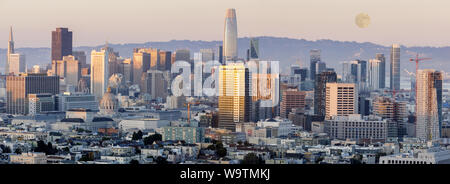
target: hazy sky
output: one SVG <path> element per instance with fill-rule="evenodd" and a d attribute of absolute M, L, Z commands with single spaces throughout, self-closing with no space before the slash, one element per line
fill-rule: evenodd
<path fill-rule="evenodd" d="M 0 48 L 6 48 L 8 38 L 9 26 L 13 25 L 16 47 L 50 47 L 51 37 L 51 31 L 58 27 L 69 27 L 74 33 L 74 46 L 97 45 L 108 41 L 112 43 L 140 43 L 150 41 L 166 41 L 174 39 L 203 40 L 222 40 L 225 9 L 230 8 L 236 8 L 238 24 L 238 37 L 251 36 L 272 36 L 296 38 L 301 38 L 309 40 L 326 39 L 363 42 L 367 41 L 385 45 L 396 42 L 409 46 L 450 46 L 450 0 L 0 0 Z M 363 30 L 355 25 L 355 16 L 362 12 L 367 13 L 371 18 L 371 25 Z"/>

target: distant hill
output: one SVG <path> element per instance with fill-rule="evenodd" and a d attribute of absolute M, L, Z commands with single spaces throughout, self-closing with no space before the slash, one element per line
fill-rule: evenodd
<path fill-rule="evenodd" d="M 390 56 L 388 47 L 367 42 L 362 43 L 325 40 L 310 41 L 302 39 L 296 39 L 273 37 L 259 37 L 259 43 L 261 59 L 273 60 L 277 60 L 281 62 L 281 68 L 283 73 L 289 72 L 288 67 L 292 64 L 300 64 L 304 67 L 309 67 L 309 50 L 314 49 L 322 49 L 322 60 L 327 63 L 327 67 L 334 67 L 339 74 L 341 71 L 340 62 L 356 59 L 368 60 L 374 58 L 376 53 L 384 53 L 387 61 L 387 73 L 389 73 L 389 64 Z M 433 60 L 425 62 L 420 65 L 421 68 L 434 68 L 446 71 L 450 71 L 450 66 L 447 64 L 450 57 L 450 47 L 401 47 L 401 60 L 402 74 L 407 74 L 403 71 L 404 67 L 410 71 L 414 71 L 414 64 L 408 60 L 417 52 L 427 57 L 432 57 Z M 149 42 L 138 44 L 133 43 L 127 44 L 109 44 L 114 50 L 119 52 L 122 57 L 131 57 L 133 48 L 142 47 L 152 47 L 172 51 L 182 48 L 187 48 L 191 50 L 191 58 L 193 53 L 205 48 L 216 48 L 223 43 L 220 41 L 200 41 L 178 40 L 173 40 L 166 42 Z M 50 48 L 17 48 L 16 52 L 22 53 L 26 55 L 27 64 L 29 69 L 35 64 L 45 65 L 50 63 Z M 238 43 L 239 58 L 245 58 L 245 54 L 249 44 L 249 38 L 239 38 Z M 81 50 L 86 52 L 89 63 L 91 50 L 103 47 L 102 45 L 91 47 L 92 46 L 75 47 L 74 50 Z M 0 49 L 0 68 L 2 72 L 5 65 L 6 55 L 6 49 Z"/>

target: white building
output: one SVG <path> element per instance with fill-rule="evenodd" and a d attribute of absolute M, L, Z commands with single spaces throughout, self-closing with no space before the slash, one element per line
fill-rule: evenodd
<path fill-rule="evenodd" d="M 381 62 L 380 60 L 372 59 L 370 61 L 369 59 L 368 72 L 368 81 L 369 89 L 371 90 L 375 90 L 380 89 L 381 71 Z"/>
<path fill-rule="evenodd" d="M 362 118 L 360 114 L 352 114 L 354 115 L 342 116 L 334 116 L 329 120 L 325 120 L 325 132 L 329 135 L 331 139 L 335 139 L 346 140 L 346 139 L 355 140 L 359 142 L 366 140 L 379 141 L 385 141 L 387 137 L 388 128 L 387 124 L 387 120 L 383 120 L 381 117 L 373 116 L 366 116 Z"/>
<path fill-rule="evenodd" d="M 292 126 L 292 122 L 290 120 L 286 119 L 268 119 L 265 121 L 261 121 L 257 123 L 257 126 L 263 128 L 269 127 L 276 128 L 277 128 L 276 135 L 277 133 L 277 137 L 284 136 L 288 136 L 291 131 Z"/>
<path fill-rule="evenodd" d="M 131 130 L 139 129 L 140 130 L 156 130 L 159 128 L 170 125 L 170 123 L 168 120 L 164 120 L 149 118 L 145 118 L 147 119 L 129 120 L 122 120 L 119 124 L 119 128 L 124 131 Z"/>
<path fill-rule="evenodd" d="M 413 152 L 405 153 L 401 153 L 393 155 L 385 156 L 380 157 L 380 164 L 450 164 L 450 150 L 444 149 L 445 148 L 433 147 L 435 148 L 426 149 L 422 149 L 416 150 Z"/>
<path fill-rule="evenodd" d="M 83 109 L 98 110 L 98 102 L 93 94 L 75 93 L 66 92 L 57 96 L 58 106 L 58 110 L 61 111 L 67 111 L 71 109 Z"/>
<path fill-rule="evenodd" d="M 91 93 L 97 98 L 95 99 L 100 99 L 102 98 L 104 93 L 106 92 L 108 83 L 109 75 L 108 56 L 109 54 L 107 50 L 103 50 L 99 52 L 92 50 L 91 55 Z"/>

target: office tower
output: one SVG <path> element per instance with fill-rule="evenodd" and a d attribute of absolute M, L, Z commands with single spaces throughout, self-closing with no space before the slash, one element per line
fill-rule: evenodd
<path fill-rule="evenodd" d="M 326 71 L 327 67 L 326 69 L 326 63 L 324 62 L 318 61 L 316 64 L 315 69 L 316 75 L 316 77 L 318 73 L 319 74 L 324 71 Z"/>
<path fill-rule="evenodd" d="M 55 111 L 55 99 L 53 95 L 48 93 L 41 93 L 37 94 L 30 94 L 28 95 L 28 99 L 29 115 L 33 116 L 34 115 L 39 114 L 43 112 L 46 112 Z"/>
<path fill-rule="evenodd" d="M 296 109 L 298 108 L 303 109 L 305 106 L 305 100 L 306 94 L 304 91 L 300 91 L 291 89 L 283 92 L 282 97 L 280 113 L 281 117 L 286 118 L 288 118 L 289 113 L 293 110 L 291 109 Z"/>
<path fill-rule="evenodd" d="M 7 76 L 6 84 L 7 90 L 7 96 L 6 113 L 11 114 L 22 114 L 24 115 L 28 114 L 28 95 L 31 94 L 48 93 L 54 95 L 59 93 L 59 78 L 56 76 L 48 76 L 45 74 L 21 74 L 18 76 Z"/>
<path fill-rule="evenodd" d="M 416 78 L 417 85 L 416 114 L 416 136 L 424 140 L 434 140 L 440 138 L 441 129 L 442 123 L 442 87 L 443 73 L 435 70 L 429 69 L 419 70 Z"/>
<path fill-rule="evenodd" d="M 75 60 L 78 60 L 80 62 L 81 68 L 89 67 L 87 63 L 86 62 L 86 55 L 84 51 L 73 51 L 72 54 L 75 58 Z"/>
<path fill-rule="evenodd" d="M 72 32 L 67 29 L 69 28 L 56 28 L 56 30 L 52 32 L 52 41 L 51 56 L 51 60 L 62 60 L 63 56 L 72 55 Z"/>
<path fill-rule="evenodd" d="M 243 122 L 247 122 L 249 119 L 250 102 L 249 89 L 249 73 L 247 68 L 241 63 L 228 63 L 230 64 L 219 66 L 219 105 L 218 103 L 219 110 L 219 128 L 229 129 L 234 131 L 235 127 L 235 123 Z"/>
<path fill-rule="evenodd" d="M 321 61 L 321 50 L 315 49 L 314 49 L 310 51 L 310 76 L 311 80 L 314 80 L 316 75 L 316 63 L 320 61 Z"/>
<path fill-rule="evenodd" d="M 26 60 L 25 55 L 17 53 L 12 53 L 14 54 L 9 54 L 8 59 L 9 59 L 8 64 L 8 70 L 7 74 L 11 74 L 18 75 L 19 73 L 23 73 L 26 72 Z"/>
<path fill-rule="evenodd" d="M 382 89 L 380 86 L 381 84 L 380 80 L 382 80 L 382 62 L 379 60 L 375 59 L 371 59 L 370 61 L 369 59 L 368 72 L 368 86 L 370 90 L 375 90 Z"/>
<path fill-rule="evenodd" d="M 219 46 L 218 49 L 218 59 L 219 63 L 224 64 L 223 59 L 223 46 Z"/>
<path fill-rule="evenodd" d="M 98 52 L 94 50 L 92 50 L 91 55 L 91 80 L 90 85 L 91 85 L 90 89 L 92 94 L 96 96 L 97 100 L 101 99 L 106 91 L 108 84 L 109 74 L 108 57 L 109 55 L 108 50 L 103 50 Z"/>
<path fill-rule="evenodd" d="M 13 38 L 12 25 L 10 28 L 9 40 L 8 43 L 7 54 L 7 58 L 5 68 L 5 73 L 7 76 L 10 72 L 9 67 L 10 59 L 10 55 L 13 54 L 14 54 L 14 43 Z"/>
<path fill-rule="evenodd" d="M 180 61 L 185 61 L 189 63 L 191 63 L 190 54 L 190 50 L 186 49 L 177 49 L 174 53 L 175 56 L 173 61 L 171 62 Z"/>
<path fill-rule="evenodd" d="M 168 69 L 170 72 L 171 68 L 172 60 L 171 62 L 172 56 L 171 58 L 172 52 L 168 51 L 160 51 L 159 53 L 160 63 L 158 69 L 159 70 L 167 71 Z"/>
<path fill-rule="evenodd" d="M 392 90 L 396 90 L 396 91 L 400 90 L 400 45 L 397 44 L 393 44 L 391 50 L 391 56 L 390 77 L 390 89 Z"/>
<path fill-rule="evenodd" d="M 357 60 L 357 78 L 356 83 L 358 86 L 359 91 L 366 91 L 367 89 L 368 71 L 367 73 L 368 67 L 367 61 L 361 60 Z"/>
<path fill-rule="evenodd" d="M 133 58 L 132 62 L 133 66 L 133 71 L 132 76 L 133 78 L 132 83 L 135 84 L 140 84 L 141 78 L 143 73 L 150 69 L 150 62 L 151 58 L 149 53 L 143 52 L 137 49 L 135 49 L 135 50 L 133 53 Z"/>
<path fill-rule="evenodd" d="M 223 46 L 223 53 L 224 61 L 231 61 L 236 60 L 238 56 L 237 50 L 237 40 L 238 36 L 237 27 L 236 14 L 235 9 L 227 9 L 225 19 L 224 33 Z"/>
<path fill-rule="evenodd" d="M 314 114 L 320 116 L 325 116 L 326 98 L 326 84 L 329 83 L 333 83 L 337 82 L 337 75 L 335 72 L 331 71 L 327 71 L 316 75 L 315 85 L 314 94 Z"/>
<path fill-rule="evenodd" d="M 250 61 L 252 59 L 258 59 L 260 58 L 259 49 L 259 39 L 257 38 L 250 38 L 250 42 L 249 57 Z"/>
<path fill-rule="evenodd" d="M 122 60 L 123 68 L 123 81 L 127 82 L 131 82 L 132 84 L 133 80 L 133 63 L 131 59 L 129 58 Z"/>
<path fill-rule="evenodd" d="M 347 61 L 342 63 L 342 81 L 348 83 L 353 83 L 357 82 L 358 76 L 358 61 Z"/>
<path fill-rule="evenodd" d="M 358 91 L 354 83 L 327 83 L 326 85 L 325 110 L 325 114 L 326 120 L 333 116 L 341 116 L 351 114 L 357 114 L 358 110 Z"/>
<path fill-rule="evenodd" d="M 280 99 L 279 88 L 279 74 L 273 74 L 251 73 L 251 96 L 252 102 L 251 109 L 252 107 L 251 114 L 251 121 L 256 122 L 260 120 L 264 120 L 269 118 L 273 118 L 279 114 L 279 103 Z"/>
<path fill-rule="evenodd" d="M 378 53 L 377 54 L 375 59 L 380 61 L 380 73 L 379 88 L 382 89 L 386 87 L 385 84 L 386 78 L 385 80 L 386 76 L 386 60 L 384 54 Z"/>
<path fill-rule="evenodd" d="M 66 82 L 66 85 L 77 86 L 79 81 L 81 77 L 81 66 L 80 61 L 76 60 L 74 56 L 68 55 L 70 56 L 63 56 L 63 60 L 56 60 L 52 61 L 52 70 L 53 74 L 58 76 L 60 77 L 64 77 Z"/>
<path fill-rule="evenodd" d="M 150 54 L 150 68 L 148 69 L 157 70 L 159 65 L 160 65 L 160 56 L 159 54 L 160 50 L 155 48 L 142 48 L 144 49 L 139 49 L 139 51 L 144 52 Z M 146 72 L 146 69 L 145 71 L 142 72 Z"/>
<path fill-rule="evenodd" d="M 202 55 L 201 61 L 204 62 L 214 61 L 214 53 L 212 49 L 201 49 L 200 52 Z"/>
<path fill-rule="evenodd" d="M 148 70 L 142 77 L 142 82 L 141 87 L 142 85 L 141 92 L 144 93 L 148 93 L 151 97 L 151 99 L 158 99 L 164 100 L 167 98 L 168 94 L 168 84 L 163 71 L 155 70 Z"/>

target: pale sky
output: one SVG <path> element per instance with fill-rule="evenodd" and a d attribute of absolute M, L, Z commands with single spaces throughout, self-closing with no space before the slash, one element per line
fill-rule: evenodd
<path fill-rule="evenodd" d="M 9 25 L 13 26 L 16 47 L 50 47 L 51 39 L 51 31 L 58 27 L 69 27 L 74 33 L 74 46 L 89 46 L 102 44 L 106 41 L 113 43 L 141 43 L 149 41 L 167 41 L 175 39 L 200 40 L 222 40 L 225 11 L 229 8 L 235 8 L 237 13 L 238 29 L 238 37 L 253 36 L 273 36 L 305 39 L 309 40 L 328 39 L 343 41 L 371 42 L 384 45 L 398 43 L 408 46 L 450 46 L 450 0 L 0 0 L 0 44 L 0 48 L 6 48 L 8 39 Z M 368 28 L 362 29 L 355 26 L 355 16 L 360 13 L 367 13 L 371 18 L 371 23 Z"/>

